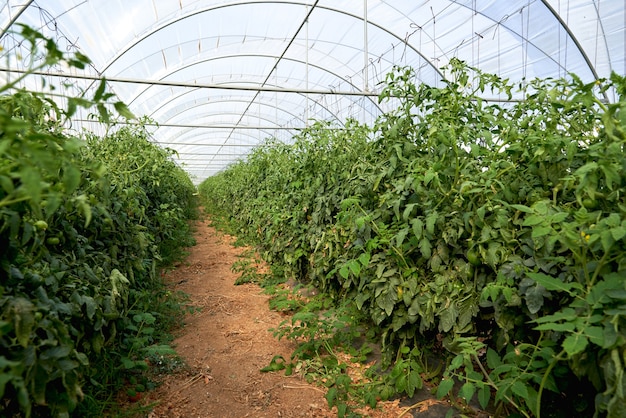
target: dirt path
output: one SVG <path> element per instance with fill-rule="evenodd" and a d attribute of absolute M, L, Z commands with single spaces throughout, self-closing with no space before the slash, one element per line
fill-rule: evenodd
<path fill-rule="evenodd" d="M 189 257 L 177 268 L 167 274 L 166 278 L 173 291 L 182 291 L 189 295 L 191 304 L 201 309 L 188 316 L 183 327 L 177 333 L 173 346 L 189 367 L 185 373 L 166 375 L 163 383 L 143 398 L 146 403 L 157 402 L 147 417 L 157 418 L 288 417 L 336 417 L 336 411 L 329 410 L 323 390 L 307 383 L 296 376 L 286 377 L 283 372 L 263 373 L 259 370 L 268 365 L 274 356 L 281 355 L 288 360 L 294 347 L 289 341 L 275 339 L 267 329 L 277 326 L 285 317 L 269 309 L 267 297 L 258 286 L 250 284 L 234 286 L 237 275 L 230 270 L 244 249 L 232 247 L 233 238 L 219 233 L 210 225 L 210 221 L 198 221 L 196 227 L 197 245 L 191 248 Z M 367 416 L 382 418 L 403 416 L 410 417 L 410 412 L 402 416 L 403 408 L 398 407 L 397 402 L 386 403 L 384 410 L 368 412 Z"/>
<path fill-rule="evenodd" d="M 167 376 L 165 382 L 155 391 L 149 394 L 145 400 L 159 402 L 151 414 L 151 418 L 196 417 L 332 417 L 337 415 L 329 410 L 322 390 L 303 381 L 297 377 L 288 377 L 281 373 L 261 373 L 260 369 L 268 365 L 274 356 L 280 355 L 288 359 L 294 347 L 291 343 L 275 339 L 267 329 L 277 326 L 285 317 L 268 309 L 268 298 L 258 286 L 250 284 L 234 286 L 237 275 L 230 270 L 244 249 L 232 247 L 233 238 L 219 234 L 207 221 L 197 222 L 196 239 L 198 244 L 191 248 L 189 257 L 176 269 L 168 273 L 166 278 L 173 291 L 182 291 L 189 295 L 191 304 L 201 310 L 188 316 L 184 327 L 179 330 L 173 345 L 178 353 L 190 367 L 187 373 Z"/>

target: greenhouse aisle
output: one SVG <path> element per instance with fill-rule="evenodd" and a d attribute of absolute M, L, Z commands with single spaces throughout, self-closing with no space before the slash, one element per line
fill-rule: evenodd
<path fill-rule="evenodd" d="M 162 385 L 144 397 L 145 404 L 156 403 L 156 407 L 148 414 L 149 418 L 183 417 L 336 417 L 338 412 L 328 409 L 323 389 L 308 384 L 297 376 L 285 376 L 283 372 L 261 373 L 260 369 L 268 365 L 274 356 L 281 355 L 288 360 L 293 347 L 291 342 L 274 338 L 268 329 L 277 326 L 286 316 L 268 309 L 268 298 L 257 285 L 249 284 L 234 286 L 238 274 L 231 271 L 231 266 L 245 249 L 233 247 L 234 238 L 217 232 L 208 221 L 198 221 L 196 227 L 197 245 L 191 248 L 189 258 L 165 276 L 173 292 L 182 291 L 189 295 L 191 305 L 200 309 L 187 317 L 185 326 L 176 332 L 173 346 L 189 367 L 182 373 L 166 375 Z M 411 409 L 394 402 L 386 402 L 383 411 L 366 411 L 366 416 L 382 418 L 404 416 L 436 417 L 441 415 L 444 405 L 433 399 Z"/>

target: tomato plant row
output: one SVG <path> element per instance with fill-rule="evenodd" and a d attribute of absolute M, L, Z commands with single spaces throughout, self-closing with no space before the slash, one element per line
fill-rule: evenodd
<path fill-rule="evenodd" d="M 462 382 L 457 396 L 503 411 L 512 409 L 525 416 L 539 416 L 553 404 L 567 405 L 569 413 L 605 414 L 616 417 L 625 409 L 626 317 L 626 79 L 615 74 L 608 80 L 586 84 L 573 75 L 570 80 L 534 80 L 515 85 L 452 60 L 442 87 L 415 86 L 413 70 L 401 67 L 389 74 L 379 100 L 395 101 L 397 109 L 382 116 L 372 128 L 350 121 L 341 127 L 320 121 L 286 144 L 270 140 L 247 158 L 199 186 L 207 208 L 231 221 L 241 235 L 256 241 L 268 261 L 283 264 L 287 274 L 312 284 L 338 299 L 350 299 L 371 318 L 392 361 L 404 361 L 427 346 L 448 356 L 437 394 L 450 396 L 455 381 Z M 481 100 L 483 93 L 509 99 L 517 88 L 525 99 L 504 104 Z M 411 393 L 422 380 L 411 375 L 396 383 L 395 390 Z M 600 92 L 612 89 L 620 99 L 608 105 L 597 98 Z"/>
<path fill-rule="evenodd" d="M 112 107 L 124 116 L 130 116 L 125 106 L 106 91 L 103 81 L 91 97 L 65 97 L 66 109 L 61 108 L 48 94 L 30 92 L 17 87 L 19 79 L 0 87 L 0 292 L 0 416 L 68 416 L 86 396 L 92 399 L 111 382 L 100 380 L 110 370 L 141 367 L 142 359 L 135 358 L 141 348 L 153 342 L 145 327 L 140 335 L 135 323 L 151 324 L 155 321 L 146 296 L 159 287 L 158 267 L 177 254 L 182 246 L 191 244 L 186 221 L 194 214 L 194 187 L 187 175 L 172 160 L 169 152 L 150 143 L 142 126 L 113 129 L 104 138 L 88 134 L 72 137 L 65 127 L 78 106 L 96 109 L 100 118 L 108 120 L 114 112 L 107 109 Z M 53 42 L 25 27 L 21 33 L 33 56 L 45 56 L 43 66 L 61 64 L 82 68 L 90 61 L 80 54 L 68 56 L 58 50 Z"/>

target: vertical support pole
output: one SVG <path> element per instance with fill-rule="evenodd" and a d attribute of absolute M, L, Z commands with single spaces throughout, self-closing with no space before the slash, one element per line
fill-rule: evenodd
<path fill-rule="evenodd" d="M 275 122 L 276 126 L 279 126 L 278 119 L 278 106 L 279 108 L 278 101 L 278 91 L 275 91 Z M 278 57 L 275 66 L 275 87 L 278 87 L 279 80 L 278 77 Z M 277 139 L 278 137 L 278 130 L 274 129 L 274 135 Z"/>
<path fill-rule="evenodd" d="M 306 40 L 306 87 L 307 91 L 306 96 L 306 108 L 305 125 L 308 129 L 309 123 L 309 66 L 309 21 L 307 16 L 305 31 L 306 35 L 305 34 Z M 307 14 L 308 16 L 308 4 L 306 7 Z"/>
<path fill-rule="evenodd" d="M 367 0 L 364 0 L 364 20 L 363 18 L 364 24 L 364 91 L 367 92 L 369 91 L 368 80 L 369 76 L 368 75 L 368 20 L 368 7 Z"/>

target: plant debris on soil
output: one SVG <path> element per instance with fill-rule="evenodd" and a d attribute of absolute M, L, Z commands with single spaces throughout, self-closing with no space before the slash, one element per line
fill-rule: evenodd
<path fill-rule="evenodd" d="M 157 388 L 144 394 L 139 402 L 146 406 L 148 418 L 295 417 L 337 417 L 337 408 L 330 409 L 325 398 L 326 388 L 310 384 L 298 375 L 286 376 L 284 371 L 265 373 L 260 371 L 279 355 L 288 360 L 295 347 L 293 341 L 279 340 L 268 330 L 278 326 L 284 319 L 284 314 L 270 310 L 268 302 L 270 298 L 257 284 L 234 285 L 238 275 L 230 269 L 245 249 L 233 245 L 235 238 L 221 233 L 211 226 L 210 220 L 199 220 L 195 225 L 197 245 L 189 249 L 189 256 L 173 270 L 165 273 L 166 282 L 172 292 L 182 292 L 188 295 L 190 305 L 195 308 L 186 316 L 185 323 L 174 333 L 175 339 L 171 344 L 186 366 L 177 371 L 162 374 Z M 380 402 L 376 409 L 359 410 L 365 416 L 377 418 L 421 416 L 425 417 L 443 417 L 450 408 L 447 403 L 428 396 L 425 388 L 418 399 Z"/>

